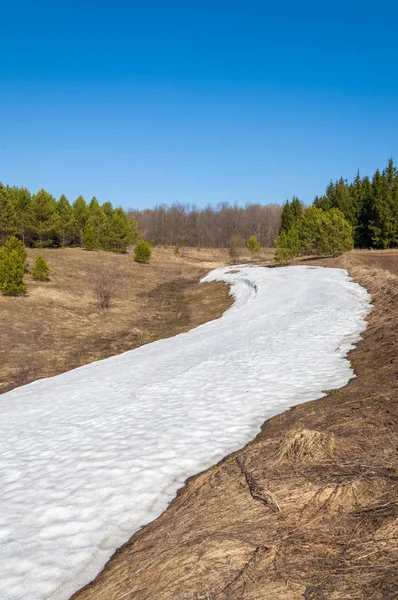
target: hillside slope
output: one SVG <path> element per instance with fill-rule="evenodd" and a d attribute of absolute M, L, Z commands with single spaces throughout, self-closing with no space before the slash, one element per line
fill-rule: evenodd
<path fill-rule="evenodd" d="M 375 253 L 353 253 L 343 258 L 320 261 L 323 265 L 344 267 L 371 292 L 374 304 L 363 339 L 349 357 L 357 375 L 343 389 L 330 391 L 326 397 L 299 406 L 267 421 L 255 440 L 214 467 L 190 479 L 161 517 L 138 532 L 117 552 L 94 582 L 74 596 L 74 600 L 228 600 L 258 600 L 262 598 L 292 600 L 395 600 L 398 587 L 398 381 L 398 295 L 397 278 L 394 274 L 398 253 L 392 253 L 385 264 L 389 267 L 391 259 L 394 266 L 390 271 L 372 267 Z M 377 253 L 379 266 L 384 266 L 382 253 Z"/>

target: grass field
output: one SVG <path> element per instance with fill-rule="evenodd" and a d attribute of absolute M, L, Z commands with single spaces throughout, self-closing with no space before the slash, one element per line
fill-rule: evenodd
<path fill-rule="evenodd" d="M 182 256 L 175 257 L 172 249 L 155 248 L 152 260 L 146 265 L 135 263 L 131 255 L 123 255 L 101 252 L 90 252 L 77 248 L 28 250 L 28 262 L 32 265 L 39 254 L 43 255 L 51 267 L 51 282 L 36 282 L 27 274 L 28 294 L 18 297 L 0 296 L 0 393 L 40 378 L 54 375 L 102 358 L 116 354 L 163 337 L 174 335 L 221 315 L 231 302 L 227 286 L 221 283 L 197 285 L 200 278 L 210 269 L 224 264 L 226 256 L 223 251 L 182 250 Z M 106 280 L 114 289 L 111 308 L 103 310 L 98 305 L 95 291 L 99 279 Z"/>

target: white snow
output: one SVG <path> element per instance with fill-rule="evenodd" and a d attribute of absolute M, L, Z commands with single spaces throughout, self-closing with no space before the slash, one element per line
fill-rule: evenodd
<path fill-rule="evenodd" d="M 138 528 L 154 519 L 164 510 L 186 478 L 206 468 L 254 438 L 264 420 L 294 405 L 322 396 L 322 390 L 343 386 L 354 375 L 345 356 L 365 326 L 364 318 L 371 306 L 365 289 L 352 282 L 344 270 L 315 267 L 291 267 L 280 269 L 242 266 L 213 270 L 204 281 L 221 280 L 231 283 L 235 303 L 221 318 L 183 334 L 11 391 L 1 397 L 0 426 L 0 599 L 5 600 L 64 600 L 95 576 L 116 548 Z"/>

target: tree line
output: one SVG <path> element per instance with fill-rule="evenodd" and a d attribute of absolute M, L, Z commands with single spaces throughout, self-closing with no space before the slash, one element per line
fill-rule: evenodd
<path fill-rule="evenodd" d="M 283 208 L 279 236 L 275 239 L 276 253 L 276 260 L 282 263 L 288 263 L 296 256 L 308 254 L 325 255 L 335 255 L 350 250 L 354 247 L 383 249 L 398 247 L 398 172 L 391 158 L 383 171 L 376 170 L 372 179 L 360 176 L 359 171 L 351 184 L 342 178 L 334 182 L 330 182 L 323 196 L 315 198 L 313 205 L 305 209 L 297 198 L 293 198 L 292 202 L 287 201 Z"/>
<path fill-rule="evenodd" d="M 377 248 L 382 249 L 398 247 L 398 171 L 391 157 L 383 171 L 377 170 L 371 179 L 367 176 L 361 177 L 359 171 L 351 183 L 342 178 L 334 182 L 330 182 L 323 196 L 314 198 L 314 206 L 328 212 L 332 208 L 339 209 L 347 221 L 352 226 L 355 248 Z"/>
<path fill-rule="evenodd" d="M 254 234 L 262 246 L 271 246 L 279 232 L 282 207 L 276 204 L 263 205 L 257 204 L 248 205 L 244 207 L 227 203 L 221 203 L 214 207 L 208 206 L 203 209 L 187 204 L 175 203 L 171 205 L 159 205 L 153 209 L 133 210 L 128 213 L 138 221 L 143 237 L 156 243 L 181 246 L 212 247 L 228 247 L 231 238 L 237 234 L 247 239 Z"/>
<path fill-rule="evenodd" d="M 136 239 L 138 235 L 138 224 L 133 216 L 128 214 L 121 208 L 114 208 L 109 201 L 101 205 L 94 196 L 88 204 L 81 195 L 71 204 L 65 196 L 61 195 L 58 201 L 50 194 L 43 189 L 32 195 L 26 188 L 5 186 L 0 182 L 0 247 L 11 236 L 17 236 L 25 246 L 34 247 L 64 247 L 70 245 L 81 246 L 89 250 L 102 249 L 117 252 L 126 252 L 128 248 Z"/>

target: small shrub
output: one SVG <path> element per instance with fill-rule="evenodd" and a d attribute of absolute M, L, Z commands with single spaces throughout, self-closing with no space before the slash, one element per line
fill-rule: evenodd
<path fill-rule="evenodd" d="M 175 256 L 179 256 L 180 254 L 180 250 L 179 246 L 176 246 L 174 250 L 174 254 Z"/>
<path fill-rule="evenodd" d="M 240 249 L 245 247 L 246 245 L 245 239 L 240 235 L 233 235 L 230 239 L 228 245 L 229 258 L 232 264 L 236 264 L 240 262 Z"/>
<path fill-rule="evenodd" d="M 164 249 L 168 249 L 169 246 L 166 242 L 164 245 Z"/>
<path fill-rule="evenodd" d="M 41 281 L 48 281 L 50 274 L 50 268 L 47 262 L 40 256 L 36 260 L 35 265 L 32 270 L 31 274 L 32 274 L 33 279 Z"/>
<path fill-rule="evenodd" d="M 98 307 L 102 309 L 109 309 L 112 305 L 117 285 L 117 278 L 113 273 L 105 271 L 99 271 L 96 276 L 94 287 L 94 294 Z"/>
<path fill-rule="evenodd" d="M 260 253 L 261 249 L 260 243 L 258 241 L 256 237 L 257 236 L 251 235 L 248 240 L 247 245 L 248 248 L 252 254 L 253 255 L 256 253 Z"/>
<path fill-rule="evenodd" d="M 152 247 L 150 243 L 144 241 L 140 241 L 135 245 L 134 256 L 134 261 L 141 263 L 148 263 L 151 257 L 152 253 Z"/>

